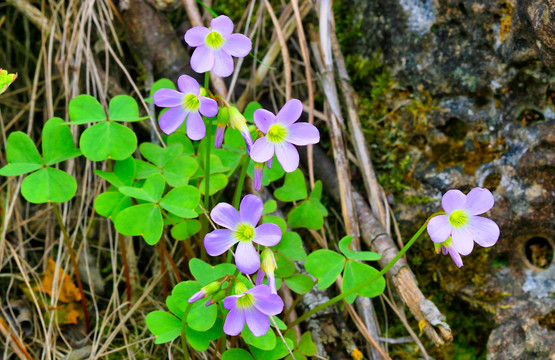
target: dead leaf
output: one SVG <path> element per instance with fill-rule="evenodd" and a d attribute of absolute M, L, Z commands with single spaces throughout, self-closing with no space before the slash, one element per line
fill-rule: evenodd
<path fill-rule="evenodd" d="M 62 282 L 62 288 L 56 287 L 60 289 L 58 300 L 62 302 L 69 303 L 76 301 L 81 301 L 81 296 L 79 290 L 71 280 L 70 278 L 60 266 L 59 269 L 59 278 Z M 46 270 L 43 274 L 43 277 L 41 283 L 32 289 L 37 290 L 44 292 L 52 297 L 52 286 L 54 278 L 54 274 L 57 266 L 55 261 L 50 257 L 48 260 L 48 266 Z"/>

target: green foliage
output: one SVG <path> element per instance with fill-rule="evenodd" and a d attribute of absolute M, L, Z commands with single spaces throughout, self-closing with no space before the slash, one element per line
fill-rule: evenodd
<path fill-rule="evenodd" d="M 376 269 L 366 264 L 352 260 L 357 258 L 370 259 L 375 260 L 379 259 L 378 254 L 370 252 L 354 252 L 347 248 L 353 237 L 344 237 L 341 242 L 340 247 L 342 251 L 349 259 L 331 250 L 321 249 L 310 254 L 305 261 L 305 268 L 310 274 L 318 279 L 318 289 L 322 290 L 332 285 L 343 271 L 342 292 L 344 292 L 367 281 L 379 273 Z M 382 293 L 385 287 L 385 279 L 381 275 L 378 279 L 369 285 L 364 287 L 357 292 L 346 297 L 345 300 L 350 303 L 354 302 L 357 295 L 368 297 L 375 297 Z"/>
<path fill-rule="evenodd" d="M 245 326 L 241 334 L 245 342 L 249 345 L 261 350 L 269 351 L 273 350 L 276 346 L 276 336 L 274 332 L 271 328 L 266 334 L 258 337 L 254 336 L 248 327 L 249 326 Z"/>
<path fill-rule="evenodd" d="M 153 311 L 146 316 L 146 323 L 148 328 L 156 337 L 155 343 L 159 344 L 171 341 L 178 337 L 181 331 L 181 321 L 177 318 L 169 313 L 162 311 Z"/>
<path fill-rule="evenodd" d="M 298 274 L 285 279 L 287 286 L 294 292 L 298 294 L 304 294 L 311 290 L 315 282 L 309 276 L 302 274 Z"/>
<path fill-rule="evenodd" d="M 207 263 L 200 259 L 194 258 L 189 261 L 189 268 L 192 274 L 198 282 L 199 281 L 202 285 L 206 285 L 213 281 L 217 280 L 227 275 L 232 275 L 236 269 L 235 265 L 228 263 L 224 263 L 213 266 Z"/>
<path fill-rule="evenodd" d="M 0 68 L 0 94 L 4 93 L 10 85 L 14 82 L 17 77 L 17 74 L 11 74 L 7 71 Z"/>
<path fill-rule="evenodd" d="M 138 110 L 138 106 L 135 100 L 129 96 L 125 95 L 119 95 L 111 99 L 109 106 L 109 112 L 107 117 L 100 103 L 94 98 L 88 95 L 80 95 L 70 100 L 69 107 L 70 124 L 98 123 L 88 128 L 81 134 L 80 141 L 80 147 L 84 156 L 93 161 L 100 161 L 109 159 L 118 160 L 123 160 L 127 158 L 135 151 L 137 144 L 137 138 L 134 132 L 130 129 L 116 122 L 121 122 L 140 121 Z"/>
<path fill-rule="evenodd" d="M 342 292 L 344 292 L 364 282 L 377 275 L 379 271 L 368 265 L 352 260 L 348 260 L 345 265 L 345 269 L 343 273 Z M 381 294 L 385 288 L 385 278 L 380 277 L 370 285 L 364 287 L 356 293 L 348 296 L 344 299 L 349 303 L 353 303 L 357 294 L 366 297 L 375 297 Z"/>
<path fill-rule="evenodd" d="M 230 349 L 226 351 L 225 351 L 220 359 L 225 360 L 253 360 L 252 356 L 246 351 L 242 349 Z"/>
<path fill-rule="evenodd" d="M 339 247 L 341 252 L 349 259 L 361 260 L 372 261 L 376 261 L 381 259 L 381 255 L 377 253 L 367 251 L 363 251 L 355 252 L 349 248 L 351 241 L 352 243 L 353 236 L 345 236 L 339 243 Z"/>
<path fill-rule="evenodd" d="M 76 194 L 77 184 L 72 176 L 58 169 L 49 167 L 63 161 L 80 155 L 80 151 L 76 149 L 70 131 L 66 126 L 62 125 L 63 121 L 58 118 L 52 118 L 43 126 L 43 142 L 42 146 L 44 161 L 33 142 L 25 133 L 17 131 L 10 134 L 7 141 L 6 154 L 8 164 L 0 169 L 0 175 L 7 176 L 14 176 L 32 173 L 23 180 L 21 187 L 21 193 L 26 200 L 33 203 L 44 203 L 49 202 L 58 203 L 70 200 Z"/>
<path fill-rule="evenodd" d="M 277 251 L 281 254 L 287 257 L 292 260 L 300 261 L 304 261 L 307 256 L 305 251 L 302 245 L 302 241 L 298 233 L 294 232 L 287 232 L 284 233 L 280 242 L 277 246 Z"/>
<path fill-rule="evenodd" d="M 293 172 L 286 174 L 285 179 L 283 186 L 275 190 L 274 195 L 278 200 L 285 202 L 289 202 L 302 200 L 306 198 L 308 194 L 307 193 L 305 181 L 304 176 L 299 168 Z"/>
<path fill-rule="evenodd" d="M 336 279 L 341 273 L 346 261 L 344 257 L 333 251 L 324 249 L 320 249 L 310 254 L 305 261 L 305 268 L 310 274 L 318 279 L 318 290 L 323 290 L 331 286 Z"/>

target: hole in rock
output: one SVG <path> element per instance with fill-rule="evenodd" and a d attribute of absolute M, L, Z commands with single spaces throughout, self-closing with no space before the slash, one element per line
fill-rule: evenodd
<path fill-rule="evenodd" d="M 502 177 L 501 173 L 497 170 L 493 170 L 490 174 L 488 174 L 484 180 L 483 187 L 488 189 L 493 192 L 496 190 L 500 182 Z"/>
<path fill-rule="evenodd" d="M 440 130 L 447 136 L 455 140 L 463 140 L 466 136 L 468 130 L 468 126 L 465 122 L 460 119 L 456 117 L 451 117 L 444 125 L 440 127 Z"/>
<path fill-rule="evenodd" d="M 545 119 L 544 115 L 540 112 L 534 109 L 532 109 L 528 108 L 521 111 L 518 118 L 519 123 L 520 123 L 524 126 L 528 126 L 544 121 Z"/>
<path fill-rule="evenodd" d="M 553 259 L 553 247 L 549 240 L 543 237 L 539 236 L 534 236 L 526 241 L 525 246 L 525 255 L 528 261 L 534 266 L 543 269 L 545 269 L 549 267 Z"/>
<path fill-rule="evenodd" d="M 537 319 L 539 323 L 539 325 L 552 331 L 555 331 L 555 312 L 551 312 L 542 317 Z"/>

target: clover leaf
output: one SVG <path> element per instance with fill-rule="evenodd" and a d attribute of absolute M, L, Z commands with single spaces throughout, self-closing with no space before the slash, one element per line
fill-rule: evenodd
<path fill-rule="evenodd" d="M 352 236 L 345 236 L 339 243 L 339 248 L 342 253 L 349 259 L 361 260 L 372 261 L 376 261 L 381 259 L 381 255 L 378 253 L 367 251 L 362 251 L 356 252 L 348 248 L 353 238 Z"/>
<path fill-rule="evenodd" d="M 26 200 L 32 203 L 41 203 L 52 202 L 56 203 L 68 201 L 75 195 L 77 184 L 74 177 L 61 170 L 49 166 L 80 155 L 80 151 L 75 148 L 70 129 L 62 125 L 63 120 L 59 118 L 50 118 L 43 127 L 43 141 L 42 146 L 44 161 L 30 137 L 22 132 L 17 131 L 10 134 L 7 141 L 6 154 L 8 164 L 0 169 L 0 175 L 7 176 L 14 176 L 32 173 L 23 180 L 21 187 L 21 193 Z"/>
<path fill-rule="evenodd" d="M 101 105 L 94 97 L 87 95 L 79 95 L 71 100 L 69 104 L 69 116 L 71 121 L 67 124 L 77 124 L 98 123 L 86 129 L 81 135 L 80 140 L 80 147 L 84 156 L 93 161 L 100 161 L 109 159 L 118 160 L 123 160 L 127 158 L 135 151 L 137 144 L 137 138 L 134 131 L 116 122 L 124 122 L 139 121 L 145 119 L 139 117 L 137 102 L 132 97 L 125 95 L 119 95 L 112 98 L 109 104 L 109 111 L 107 117 Z"/>

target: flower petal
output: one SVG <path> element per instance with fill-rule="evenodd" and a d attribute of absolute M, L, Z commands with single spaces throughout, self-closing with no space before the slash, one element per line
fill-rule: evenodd
<path fill-rule="evenodd" d="M 459 253 L 452 248 L 449 248 L 448 250 L 449 254 L 454 262 L 459 268 L 463 266 L 463 262 L 461 257 Z"/>
<path fill-rule="evenodd" d="M 297 99 L 291 99 L 282 107 L 276 116 L 276 121 L 286 126 L 288 126 L 292 124 L 298 120 L 302 114 L 303 108 L 301 101 Z"/>
<path fill-rule="evenodd" d="M 267 137 L 263 137 L 256 140 L 251 150 L 250 157 L 256 162 L 263 163 L 267 161 L 273 157 L 275 150 L 275 146 L 267 141 Z"/>
<path fill-rule="evenodd" d="M 206 297 L 206 293 L 201 289 L 201 290 L 194 294 L 188 299 L 188 303 L 193 303 L 205 297 Z"/>
<path fill-rule="evenodd" d="M 478 244 L 483 247 L 488 247 L 492 246 L 496 243 L 498 239 L 500 234 L 500 230 L 497 224 L 492 220 L 484 217 L 476 216 L 471 216 L 469 227 L 473 237 L 474 241 Z"/>
<path fill-rule="evenodd" d="M 445 212 L 449 215 L 455 210 L 460 209 L 464 209 L 466 202 L 466 197 L 461 191 L 457 190 L 449 190 L 443 195 L 442 200 L 442 206 Z"/>
<path fill-rule="evenodd" d="M 307 123 L 302 122 L 290 125 L 289 130 L 288 136 L 286 140 L 287 141 L 295 145 L 307 145 L 314 144 L 318 143 L 320 139 L 320 135 L 318 129 L 314 125 Z"/>
<path fill-rule="evenodd" d="M 223 48 L 226 52 L 232 56 L 237 57 L 244 57 L 248 55 L 252 47 L 252 43 L 250 39 L 246 36 L 242 34 L 236 33 L 230 35 L 226 38 L 226 42 L 224 43 Z"/>
<path fill-rule="evenodd" d="M 238 295 L 234 295 L 228 296 L 224 299 L 224 303 L 223 304 L 225 308 L 230 310 L 231 309 L 235 308 L 236 306 L 237 299 L 244 296 L 244 294 L 240 294 Z"/>
<path fill-rule="evenodd" d="M 253 240 L 255 243 L 266 246 L 273 246 L 277 245 L 280 241 L 282 236 L 282 232 L 279 226 L 275 224 L 271 223 L 262 224 L 255 229 L 255 236 Z"/>
<path fill-rule="evenodd" d="M 256 298 L 262 298 L 267 297 L 271 295 L 270 287 L 268 285 L 262 284 L 260 285 L 255 286 L 252 288 L 247 290 L 246 293 L 248 293 L 252 295 Z"/>
<path fill-rule="evenodd" d="M 217 229 L 205 235 L 204 241 L 204 245 L 208 254 L 211 256 L 218 256 L 224 253 L 228 250 L 235 244 L 239 241 L 233 237 L 233 231 L 226 229 Z"/>
<path fill-rule="evenodd" d="M 248 222 L 255 226 L 257 225 L 262 215 L 263 209 L 263 203 L 260 197 L 250 194 L 245 196 L 242 200 L 240 204 L 240 217 L 242 222 Z"/>
<path fill-rule="evenodd" d="M 236 265 L 239 270 L 240 271 L 246 274 L 251 274 L 257 271 L 260 267 L 260 259 L 258 254 L 253 244 L 249 241 L 250 242 L 239 242 L 239 243 L 236 249 L 235 258 Z"/>
<path fill-rule="evenodd" d="M 188 114 L 181 106 L 176 106 L 178 107 L 173 107 L 169 109 L 162 114 L 159 119 L 159 125 L 161 129 L 164 133 L 169 135 L 177 130 L 181 125 L 184 121 Z"/>
<path fill-rule="evenodd" d="M 223 327 L 223 331 L 228 335 L 233 336 L 240 334 L 243 329 L 245 322 L 245 311 L 236 307 L 231 309 L 227 316 Z"/>
<path fill-rule="evenodd" d="M 198 73 L 203 73 L 211 70 L 214 66 L 214 58 L 215 58 L 213 50 L 209 49 L 203 45 L 201 45 L 195 49 L 191 57 L 190 63 L 193 70 Z"/>
<path fill-rule="evenodd" d="M 234 69 L 234 65 L 233 58 L 224 50 L 214 51 L 214 65 L 212 71 L 218 76 L 222 77 L 226 77 L 232 74 Z"/>
<path fill-rule="evenodd" d="M 275 123 L 275 115 L 271 112 L 265 109 L 258 109 L 253 113 L 253 117 L 256 127 L 265 134 L 268 132 L 270 126 Z"/>
<path fill-rule="evenodd" d="M 180 92 L 172 89 L 163 88 L 156 91 L 153 95 L 153 101 L 157 106 L 162 107 L 174 107 L 182 105 L 184 95 Z"/>
<path fill-rule="evenodd" d="M 253 335 L 257 337 L 260 336 L 265 335 L 268 331 L 270 327 L 270 322 L 269 317 L 261 312 L 255 308 L 251 309 L 245 309 L 246 322 Z"/>
<path fill-rule="evenodd" d="M 186 128 L 187 136 L 192 140 L 199 140 L 204 138 L 206 131 L 206 127 L 198 111 L 189 113 L 187 117 Z"/>
<path fill-rule="evenodd" d="M 211 211 L 210 215 L 213 221 L 217 224 L 228 229 L 233 230 L 235 229 L 237 223 L 240 222 L 240 217 L 238 211 L 231 205 L 227 203 L 219 203 Z"/>
<path fill-rule="evenodd" d="M 213 99 L 207 97 L 201 96 L 197 98 L 199 99 L 200 105 L 199 110 L 202 115 L 209 117 L 213 117 L 217 115 L 218 111 L 218 106 L 217 102 Z"/>
<path fill-rule="evenodd" d="M 184 37 L 185 41 L 189 46 L 193 47 L 197 47 L 203 45 L 204 45 L 206 36 L 210 31 L 207 27 L 201 26 L 195 26 L 186 32 Z"/>
<path fill-rule="evenodd" d="M 473 249 L 474 241 L 472 233 L 469 227 L 466 227 L 457 229 L 453 229 L 452 236 L 452 245 L 456 251 L 462 255 L 467 255 L 471 253 Z"/>
<path fill-rule="evenodd" d="M 269 296 L 262 298 L 257 299 L 254 303 L 255 308 L 264 314 L 272 316 L 279 314 L 283 311 L 284 304 L 282 299 L 276 294 L 270 294 Z"/>
<path fill-rule="evenodd" d="M 210 27 L 212 30 L 216 30 L 218 32 L 225 38 L 226 38 L 232 33 L 234 25 L 230 18 L 224 15 L 221 15 L 211 20 Z"/>
<path fill-rule="evenodd" d="M 451 235 L 452 227 L 449 223 L 447 215 L 436 215 L 429 221 L 427 227 L 427 231 L 432 241 L 436 243 L 440 243 L 446 241 Z"/>
<path fill-rule="evenodd" d="M 256 280 L 255 285 L 257 286 L 261 285 L 265 275 L 265 272 L 260 268 L 257 273 L 256 278 Z"/>
<path fill-rule="evenodd" d="M 482 188 L 474 188 L 467 194 L 466 201 L 466 208 L 471 215 L 477 215 L 482 214 L 488 211 L 493 207 L 494 203 L 494 198 L 492 194 L 488 189 Z"/>
<path fill-rule="evenodd" d="M 283 168 L 287 172 L 292 172 L 298 168 L 299 164 L 299 155 L 297 149 L 291 143 L 285 142 L 282 144 L 275 146 L 275 150 L 276 156 Z"/>
<path fill-rule="evenodd" d="M 200 87 L 198 82 L 193 77 L 186 75 L 181 75 L 178 79 L 177 81 L 178 87 L 183 94 L 193 94 L 196 96 L 198 96 L 200 92 Z"/>

